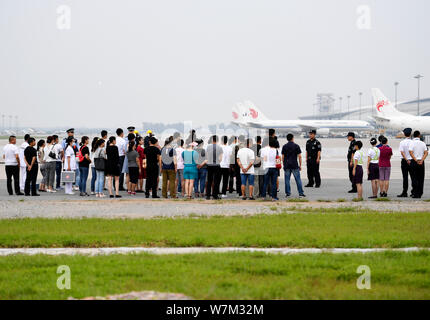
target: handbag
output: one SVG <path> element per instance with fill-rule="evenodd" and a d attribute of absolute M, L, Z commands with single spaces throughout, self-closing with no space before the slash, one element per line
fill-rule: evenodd
<path fill-rule="evenodd" d="M 94 158 L 94 165 L 96 170 L 99 171 L 104 171 L 105 169 L 106 164 L 106 160 L 103 158 Z"/>
<path fill-rule="evenodd" d="M 61 182 L 64 183 L 74 183 L 76 178 L 76 175 L 74 171 L 62 171 L 61 176 Z"/>
<path fill-rule="evenodd" d="M 276 152 L 276 157 L 275 161 L 276 165 L 276 169 L 282 169 L 282 164 L 281 157 L 279 155 L 278 149 Z"/>
<path fill-rule="evenodd" d="M 57 160 L 57 156 L 55 152 L 53 151 L 55 144 L 54 144 L 51 149 L 51 150 L 48 155 L 50 158 Z"/>

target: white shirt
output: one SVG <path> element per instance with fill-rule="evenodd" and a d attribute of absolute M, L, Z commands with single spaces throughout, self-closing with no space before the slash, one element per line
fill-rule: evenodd
<path fill-rule="evenodd" d="M 378 164 L 379 162 L 380 152 L 379 148 L 375 147 L 368 149 L 368 158 L 369 156 L 371 160 L 370 163 L 374 163 Z M 373 159 L 375 160 L 372 160 Z"/>
<path fill-rule="evenodd" d="M 220 164 L 221 168 L 229 168 L 230 166 L 230 160 L 232 153 L 233 150 L 231 146 L 226 145 L 222 145 L 223 153 L 222 160 Z"/>
<path fill-rule="evenodd" d="M 178 147 L 174 150 L 176 151 L 177 167 L 178 170 L 184 169 L 184 161 L 182 157 L 182 154 L 184 150 L 182 147 Z"/>
<path fill-rule="evenodd" d="M 61 157 L 61 153 L 63 150 L 63 148 L 61 144 L 60 143 L 56 143 L 58 144 L 55 144 L 53 149 L 56 155 L 57 155 L 57 160 L 55 161 L 60 161 L 60 162 L 62 161 Z"/>
<path fill-rule="evenodd" d="M 63 165 L 64 170 L 68 170 L 69 169 L 68 164 L 68 160 L 70 157 L 70 170 L 72 171 L 76 170 L 76 159 L 73 147 L 69 146 L 70 147 L 66 147 L 64 159 L 64 167 Z"/>
<path fill-rule="evenodd" d="M 126 152 L 126 144 L 127 144 L 124 138 L 117 136 L 116 139 L 116 145 L 118 148 L 119 156 L 125 156 Z"/>
<path fill-rule="evenodd" d="M 248 167 L 250 163 L 255 161 L 255 155 L 253 151 L 251 149 L 247 148 L 243 148 L 238 151 L 237 156 L 241 163 L 243 168 L 247 168 Z M 247 174 L 254 174 L 254 165 L 252 165 L 246 173 Z M 244 173 L 241 167 L 241 173 L 244 174 Z"/>
<path fill-rule="evenodd" d="M 263 169 L 272 168 L 276 168 L 276 161 L 277 149 L 276 149 L 268 146 L 261 149 L 260 153 L 263 165 Z"/>
<path fill-rule="evenodd" d="M 18 164 L 18 162 L 16 158 L 16 155 L 19 155 L 20 150 L 19 149 L 15 144 L 10 144 L 10 143 L 3 147 L 3 152 L 5 159 L 5 165 L 8 166 L 17 166 Z"/>
<path fill-rule="evenodd" d="M 54 147 L 54 145 L 46 145 L 44 148 L 44 161 L 49 163 L 50 162 L 56 161 L 57 160 L 53 158 L 49 156 L 49 155 L 52 150 L 55 154 Z"/>
<path fill-rule="evenodd" d="M 409 152 L 409 147 L 412 141 L 410 138 L 405 138 L 405 139 L 401 141 L 399 146 L 399 150 L 400 154 L 402 151 L 405 155 L 407 160 L 411 160 L 412 158 Z M 402 158 L 403 160 L 403 155 Z"/>
<path fill-rule="evenodd" d="M 361 150 L 357 150 L 354 154 L 354 155 L 353 159 L 358 161 L 357 165 L 358 165 L 362 166 L 364 163 L 364 152 Z"/>
<path fill-rule="evenodd" d="M 26 167 L 26 164 L 24 160 L 24 153 L 25 149 L 30 145 L 26 142 L 23 142 L 20 147 L 19 152 L 20 163 L 20 167 Z"/>
<path fill-rule="evenodd" d="M 409 146 L 409 151 L 412 151 L 414 155 L 417 160 L 421 160 L 422 159 L 427 148 L 426 144 L 418 138 L 414 138 L 411 142 Z"/>

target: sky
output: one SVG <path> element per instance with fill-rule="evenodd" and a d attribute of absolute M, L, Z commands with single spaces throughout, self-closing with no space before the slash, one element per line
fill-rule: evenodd
<path fill-rule="evenodd" d="M 0 0 L 0 114 L 19 116 L 19 126 L 42 127 L 56 126 L 96 127 L 137 126 L 143 122 L 175 122 L 190 121 L 203 124 L 231 121 L 231 108 L 239 101 L 251 100 L 271 119 L 292 119 L 313 113 L 317 93 L 328 92 L 340 98 L 351 94 L 351 106 L 358 105 L 358 92 L 363 91 L 363 105 L 371 103 L 370 88 L 379 87 L 394 101 L 394 82 L 399 81 L 398 100 L 408 100 L 417 98 L 417 81 L 412 77 L 422 73 L 421 97 L 430 97 L 430 18 L 430 1 L 422 0 L 152 0 Z"/>

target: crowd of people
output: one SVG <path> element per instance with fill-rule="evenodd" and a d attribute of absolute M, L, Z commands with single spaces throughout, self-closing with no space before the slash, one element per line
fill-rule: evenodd
<path fill-rule="evenodd" d="M 377 138 L 371 138 L 367 155 L 363 149 L 363 142 L 355 140 L 355 135 L 352 131 L 348 135 L 348 140 L 350 144 L 347 155 L 350 180 L 352 184 L 352 188 L 348 193 L 358 193 L 358 200 L 363 200 L 363 181 L 364 171 L 363 166 L 367 168 L 368 179 L 371 183 L 372 195 L 368 198 L 373 199 L 377 199 L 379 190 L 379 197 L 385 198 L 388 197 L 389 184 L 391 173 L 391 159 L 393 155 L 393 150 L 388 144 L 388 138 L 382 135 Z M 403 182 L 403 192 L 396 197 L 400 198 L 404 198 L 408 197 L 409 176 L 412 182 L 412 187 L 410 197 L 417 199 L 421 199 L 423 195 L 424 182 L 425 178 L 425 161 L 428 155 L 427 145 L 421 139 L 421 133 L 406 127 L 403 131 L 405 138 L 400 142 L 399 151 L 402 158 L 401 162 L 401 166 Z"/>
<path fill-rule="evenodd" d="M 319 188 L 321 184 L 320 168 L 322 145 L 316 138 L 316 131 L 311 129 L 306 146 L 305 160 L 307 165 L 308 184 L 304 187 L 301 180 L 302 154 L 300 146 L 295 143 L 293 134 L 287 134 L 287 143 L 281 146 L 274 129 L 270 129 L 266 137 L 257 136 L 254 140 L 243 136 L 211 136 L 207 142 L 198 137 L 193 129 L 186 139 L 176 132 L 161 144 L 150 129 L 144 138 L 132 125 L 125 133 L 120 127 L 116 131 L 116 135 L 108 137 L 108 132 L 104 130 L 90 142 L 89 136 L 82 136 L 79 142 L 74 136 L 74 128 L 67 130 L 67 137 L 60 142 L 57 134 L 38 141 L 27 133 L 21 146 L 16 146 L 16 136 L 11 136 L 3 151 L 7 178 L 7 189 L 9 194 L 39 196 L 41 192 L 54 193 L 64 188 L 65 194 L 72 195 L 77 190 L 82 197 L 93 195 L 100 197 L 121 198 L 120 191 L 126 191 L 131 197 L 141 192 L 147 198 L 161 198 L 158 194 L 161 179 L 161 197 L 166 198 L 192 198 L 221 199 L 234 192 L 243 200 L 269 197 L 274 201 L 279 200 L 279 177 L 283 168 L 286 198 L 292 195 L 290 180 L 294 177 L 299 197 L 306 197 L 303 188 Z M 358 194 L 358 200 L 363 198 L 363 166 L 367 167 L 368 179 L 371 183 L 372 193 L 371 199 L 388 195 L 392 152 L 386 137 L 380 135 L 378 146 L 376 137 L 371 139 L 367 155 L 363 150 L 363 142 L 355 140 L 355 134 L 351 132 L 347 135 L 350 142 L 348 153 L 348 167 L 352 188 L 349 192 Z M 403 191 L 398 197 L 408 197 L 408 174 L 412 181 L 412 198 L 421 198 L 423 194 L 424 174 L 424 162 L 428 154 L 427 147 L 420 139 L 420 133 L 415 131 L 411 140 L 412 129 L 404 129 L 405 138 L 399 146 L 402 157 Z M 88 178 L 91 172 L 90 194 L 87 190 Z M 39 169 L 43 179 L 37 184 Z"/>

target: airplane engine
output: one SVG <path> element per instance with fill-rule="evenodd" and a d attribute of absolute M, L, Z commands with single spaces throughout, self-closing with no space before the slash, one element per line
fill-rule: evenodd
<path fill-rule="evenodd" d="M 321 136 L 328 136 L 330 132 L 330 129 L 328 128 L 320 128 L 322 129 L 317 129 L 317 134 Z"/>

